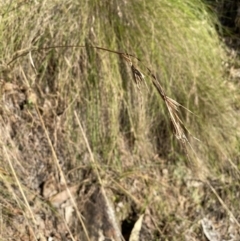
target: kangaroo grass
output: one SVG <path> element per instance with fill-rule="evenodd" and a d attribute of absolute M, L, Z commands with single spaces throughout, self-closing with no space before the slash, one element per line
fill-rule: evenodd
<path fill-rule="evenodd" d="M 183 106 L 179 103 L 171 98 L 167 96 L 162 86 L 158 80 L 156 76 L 148 67 L 143 64 L 148 72 L 148 74 L 151 78 L 151 82 L 164 102 L 167 108 L 173 128 L 174 136 L 181 142 L 186 152 L 186 144 L 190 144 L 185 133 L 189 132 L 183 123 L 179 115 L 179 107 L 183 108 L 191 113 L 193 113 L 190 110 Z M 96 46 L 88 46 L 92 48 L 95 49 L 104 51 L 119 55 L 119 57 L 123 58 L 130 66 L 134 82 L 139 90 L 141 89 L 141 85 L 144 83 L 147 88 L 144 74 L 139 70 L 137 66 L 133 64 L 132 59 L 134 59 L 142 63 L 142 60 L 135 56 L 135 55 L 124 52 L 117 51 L 102 47 Z M 38 48 L 34 47 L 22 50 L 17 51 L 11 61 L 7 63 L 8 66 L 12 64 L 15 60 L 28 54 L 33 68 L 35 69 L 31 54 L 32 52 L 51 49 L 64 48 L 86 48 L 87 46 L 79 46 L 69 45 L 66 46 L 62 45 L 58 45 L 56 46 L 51 46 L 42 48 Z"/>
<path fill-rule="evenodd" d="M 178 114 L 180 106 L 189 112 L 192 113 L 191 111 L 176 101 L 171 98 L 167 96 L 163 88 L 158 80 L 156 76 L 148 67 L 144 65 L 148 72 L 148 74 L 151 78 L 151 82 L 166 105 L 168 112 L 170 116 L 171 124 L 172 122 L 175 137 L 183 144 L 189 143 L 186 135 L 187 131 L 189 133 Z M 130 65 L 134 82 L 139 90 L 140 90 L 142 83 L 145 83 L 146 88 L 147 86 L 144 74 L 133 64 L 131 58 L 132 58 L 140 62 L 143 62 L 139 58 L 132 54 L 127 53 L 113 50 L 97 46 L 88 46 L 95 49 L 104 51 L 119 55 L 121 57 L 126 60 L 126 62 Z M 33 62 L 31 53 L 34 52 L 44 50 L 62 48 L 86 48 L 87 46 L 82 46 L 66 45 L 68 46 L 60 45 L 55 46 L 51 46 L 42 48 L 38 48 L 34 47 L 22 50 L 17 51 L 11 60 L 6 64 L 9 66 L 17 59 L 26 55 L 29 54 L 30 62 L 35 70 L 35 67 Z"/>

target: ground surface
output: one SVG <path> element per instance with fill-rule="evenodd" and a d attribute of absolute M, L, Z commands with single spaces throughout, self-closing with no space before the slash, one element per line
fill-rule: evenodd
<path fill-rule="evenodd" d="M 57 95 L 45 96 L 41 105 L 35 105 L 33 100 L 41 98 L 37 90 L 31 90 L 13 83 L 1 79 L 1 139 L 7 144 L 2 150 L 2 156 L 14 155 L 14 161 L 11 165 L 24 189 L 20 189 L 13 174 L 8 173 L 4 167 L 1 170 L 1 176 L 8 179 L 9 187 L 2 183 L 1 188 L 2 192 L 7 189 L 9 193 L 13 193 L 17 196 L 9 204 L 9 199 L 1 198 L 2 205 L 1 207 L 2 217 L 7 216 L 1 224 L 5 231 L 1 233 L 2 240 L 52 240 L 49 238 L 54 236 L 54 240 L 87 240 L 78 215 L 82 216 L 83 221 L 88 233 L 90 240 L 121 240 L 120 228 L 124 237 L 128 240 L 134 225 L 140 214 L 144 214 L 139 240 L 178 240 L 182 238 L 186 240 L 208 240 L 212 241 L 223 240 L 239 240 L 239 224 L 236 219 L 240 213 L 233 213 L 225 207 L 232 207 L 228 200 L 228 180 L 209 180 L 209 185 L 193 177 L 191 173 L 175 173 L 171 167 L 162 161 L 157 182 L 162 186 L 161 190 L 171 204 L 168 207 L 173 219 L 173 223 L 169 225 L 169 217 L 157 217 L 154 208 L 151 207 L 151 202 L 159 202 L 161 193 L 151 193 L 152 199 L 143 211 L 139 209 L 144 204 L 136 198 L 143 192 L 148 193 L 144 188 L 143 180 L 147 181 L 152 178 L 148 176 L 140 179 L 133 177 L 128 184 L 119 184 L 119 190 L 115 189 L 111 179 L 104 183 L 104 189 L 99 185 L 96 174 L 88 164 L 89 155 L 85 153 L 83 157 L 83 166 L 76 166 L 73 170 L 70 165 L 68 145 L 64 141 L 66 133 L 64 129 L 64 105 Z M 238 182 L 235 186 L 234 197 L 236 203 L 240 195 Z M 66 188 L 66 184 L 75 202 L 73 203 Z M 56 156 L 61 172 L 53 160 Z M 77 205 L 78 213 L 74 211 L 74 205 Z M 146 175 L 144 171 L 137 175 Z M 217 190 L 217 197 L 212 191 Z M 61 177 L 64 172 L 65 180 Z M 157 158 L 154 162 L 161 162 Z M 110 239 L 103 239 L 104 235 Z M 108 203 L 114 201 L 114 205 Z"/>

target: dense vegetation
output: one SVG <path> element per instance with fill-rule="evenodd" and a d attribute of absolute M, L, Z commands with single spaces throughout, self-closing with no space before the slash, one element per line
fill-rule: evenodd
<path fill-rule="evenodd" d="M 149 233 L 141 240 L 184 240 L 192 238 L 202 240 L 204 236 L 199 221 L 206 217 L 227 223 L 232 218 L 234 225 L 239 225 L 239 205 L 237 201 L 239 176 L 239 103 L 238 82 L 230 79 L 227 66 L 233 63 L 228 49 L 220 39 L 215 26 L 220 26 L 216 16 L 199 0 L 104 1 L 96 0 L 86 1 L 58 0 L 40 1 L 11 1 L 0 3 L 0 61 L 1 86 L 0 123 L 0 167 L 2 215 L 1 235 L 3 240 L 15 234 L 28 240 L 49 237 L 53 231 L 62 235 L 67 232 L 75 241 L 90 236 L 89 240 L 97 240 L 89 220 L 85 202 L 99 188 L 106 191 L 107 199 L 113 202 L 123 235 L 127 240 L 132 227 L 140 214 L 150 217 L 144 221 Z M 170 117 L 169 110 L 152 82 L 155 77 L 168 96 L 180 104 L 178 113 L 183 123 L 187 141 L 178 140 Z M 76 214 L 66 217 L 58 200 L 60 193 L 62 202 L 66 201 L 66 185 L 75 198 L 70 197 Z M 145 76 L 139 86 L 132 74 L 131 63 Z M 86 226 L 89 235 L 80 228 Z M 28 226 L 28 238 L 24 237 Z"/>

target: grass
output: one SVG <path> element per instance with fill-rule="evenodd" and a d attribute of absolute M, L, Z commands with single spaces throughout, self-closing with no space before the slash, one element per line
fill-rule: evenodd
<path fill-rule="evenodd" d="M 221 201 L 229 203 L 231 212 L 238 210 L 238 204 L 231 205 L 235 195 L 215 196 L 208 184 L 216 179 L 223 188 L 239 180 L 239 166 L 237 155 L 239 148 L 239 134 L 237 110 L 233 109 L 238 93 L 229 87 L 222 63 L 228 58 L 224 46 L 220 41 L 214 26 L 216 20 L 199 0 L 175 0 L 128 2 L 123 1 L 107 3 L 96 0 L 85 2 L 68 0 L 63 2 L 56 0 L 50 1 L 1 2 L 0 44 L 2 97 L 0 108 L 1 114 L 1 150 L 0 158 L 2 187 L 10 186 L 17 180 L 18 184 L 12 188 L 6 188 L 6 198 L 12 210 L 20 209 L 33 215 L 38 215 L 29 204 L 32 200 L 28 196 L 36 195 L 34 203 L 42 203 L 46 198 L 39 193 L 39 185 L 44 187 L 52 172 L 57 184 L 57 189 L 60 193 L 62 188 L 73 183 L 80 183 L 87 179 L 93 179 L 93 183 L 100 182 L 104 188 L 112 190 L 111 198 L 117 207 L 120 202 L 124 205 L 117 214 L 121 220 L 127 220 L 134 213 L 151 212 L 152 235 L 163 239 L 184 240 L 186 230 L 195 230 L 200 233 L 197 221 L 214 207 L 222 206 Z M 180 145 L 183 132 L 189 141 L 186 145 Z M 5 225 L 9 217 L 5 215 L 2 228 L 8 231 L 9 225 Z M 36 223 L 30 225 L 37 239 Z M 89 169 L 98 173 L 98 182 Z M 192 179 L 198 183 L 197 189 L 190 183 Z M 65 179 L 59 179 L 59 173 L 64 173 Z M 53 47 L 55 46 L 86 46 L 82 47 Z M 182 106 L 190 110 L 193 114 L 180 107 Z M 204 193 L 208 198 L 204 204 Z M 182 120 L 185 128 L 180 123 L 178 118 Z M 26 215 L 26 219 L 33 220 L 30 216 Z M 77 235 L 72 225 L 72 233 Z M 118 51 L 117 54 L 106 50 Z M 78 221 L 82 218 L 79 212 Z M 136 56 L 140 61 L 128 54 Z M 98 46 L 107 49 L 94 48 Z"/>

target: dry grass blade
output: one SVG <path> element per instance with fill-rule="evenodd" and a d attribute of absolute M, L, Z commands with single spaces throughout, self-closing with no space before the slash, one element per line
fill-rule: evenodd
<path fill-rule="evenodd" d="M 238 220 L 233 213 L 229 208 L 225 202 L 224 202 L 215 189 L 208 181 L 207 184 L 211 190 L 217 198 L 219 202 L 220 202 L 223 207 L 227 212 L 229 215 L 237 225 L 240 229 L 240 224 Z"/>
<path fill-rule="evenodd" d="M 11 173 L 12 173 L 17 184 L 21 193 L 23 199 L 28 211 L 29 211 L 29 213 L 34 224 L 35 226 L 36 224 L 36 220 L 33 213 L 31 208 L 24 191 L 23 188 L 22 184 L 20 182 L 19 178 L 18 178 L 11 161 L 5 146 L 3 146 L 3 149 L 7 158 L 8 162 L 9 165 L 11 169 Z M 34 241 L 35 240 L 37 240 L 37 236 L 36 238 L 34 231 L 33 234 Z"/>

